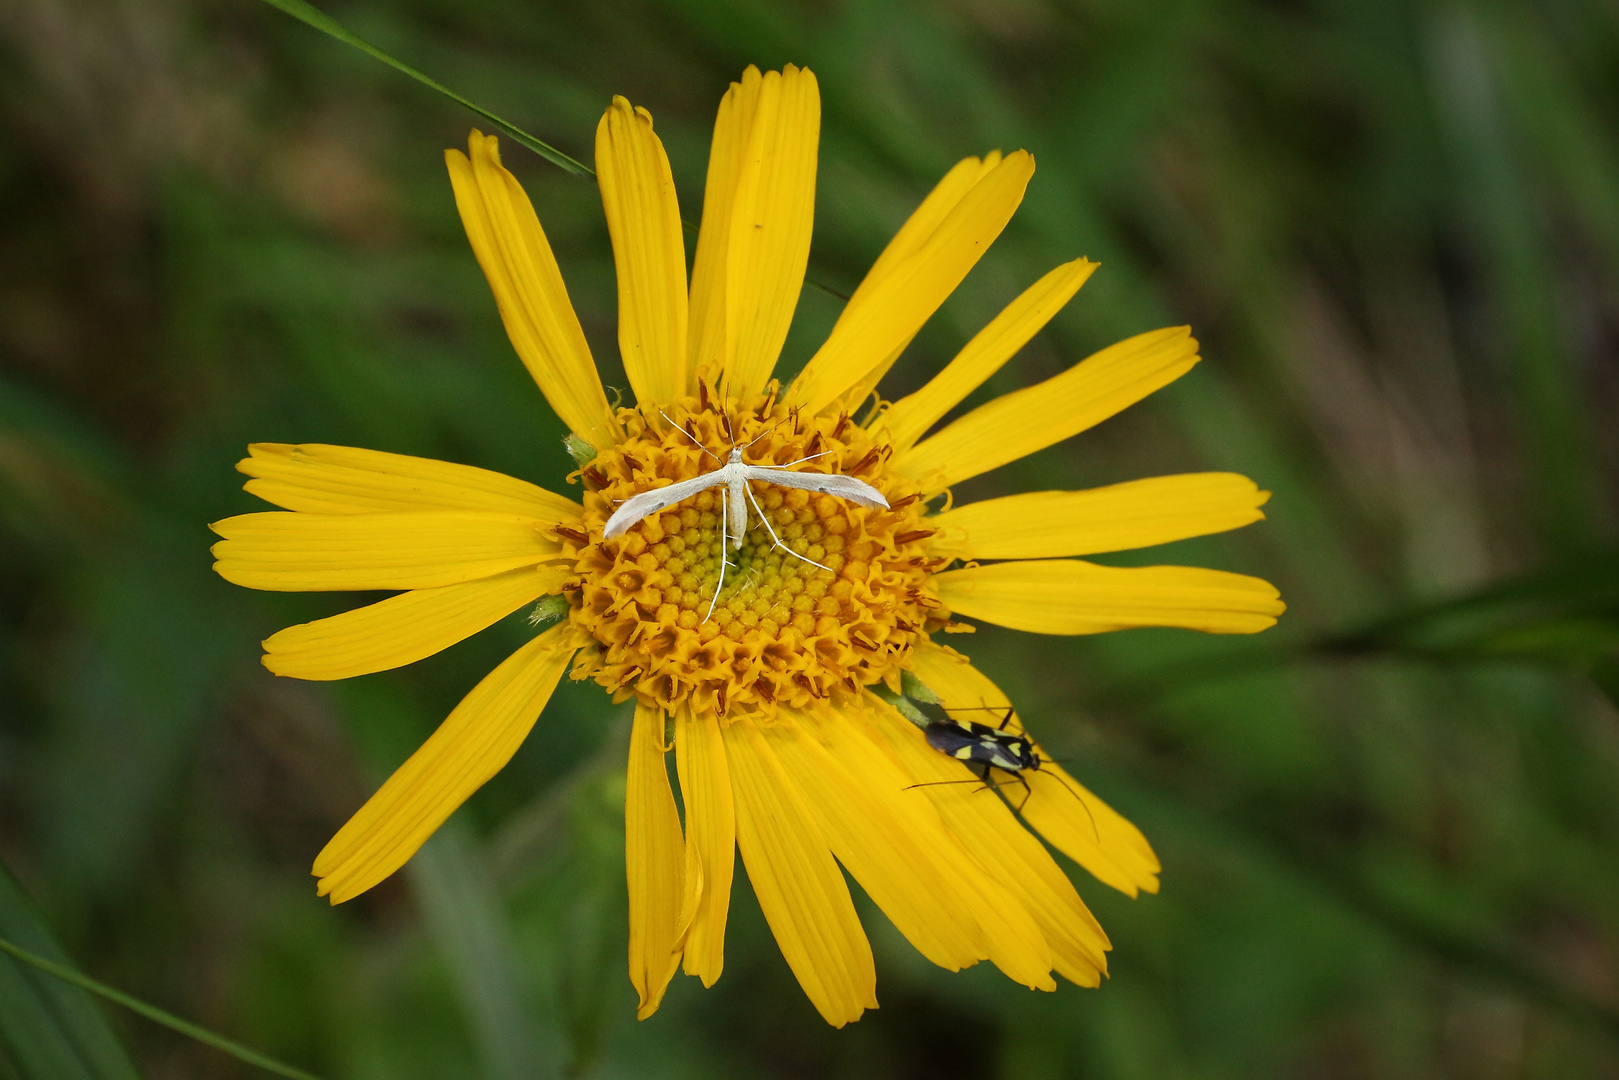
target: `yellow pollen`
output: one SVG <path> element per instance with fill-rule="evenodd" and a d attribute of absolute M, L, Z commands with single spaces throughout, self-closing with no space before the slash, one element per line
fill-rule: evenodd
<path fill-rule="evenodd" d="M 594 679 L 622 700 L 632 695 L 668 711 L 686 702 L 703 712 L 744 713 L 768 721 L 780 705 L 805 708 L 820 700 L 845 700 L 876 681 L 896 682 L 900 666 L 913 647 L 948 617 L 930 585 L 923 506 L 912 484 L 886 473 L 887 449 L 846 417 L 801 418 L 779 406 L 773 393 L 727 408 L 696 397 L 668 403 L 651 420 L 630 409 L 619 414 L 630 436 L 583 468 L 586 544 L 563 540 L 576 559 L 577 578 L 567 591 L 571 623 L 594 641 L 578 653 L 572 677 Z M 722 552 L 721 491 L 716 486 L 647 517 L 614 540 L 602 540 L 602 526 L 620 502 L 638 493 L 715 470 L 735 445 L 750 465 L 778 465 L 819 454 L 793 470 L 855 475 L 885 493 L 890 510 L 871 510 L 837 497 L 755 481 L 741 548 Z"/>

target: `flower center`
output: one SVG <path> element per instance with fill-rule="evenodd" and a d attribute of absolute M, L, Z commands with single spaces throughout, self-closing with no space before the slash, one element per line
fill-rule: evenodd
<path fill-rule="evenodd" d="M 580 470 L 586 490 L 583 532 L 560 534 L 579 574 L 566 591 L 572 624 L 595 642 L 580 651 L 572 677 L 593 678 L 622 700 L 632 695 L 666 710 L 682 705 L 722 714 L 746 711 L 767 720 L 781 704 L 803 709 L 820 700 L 845 698 L 878 681 L 897 682 L 899 667 L 918 640 L 948 617 L 929 585 L 932 560 L 921 545 L 929 535 L 914 486 L 885 472 L 887 450 L 847 417 L 805 419 L 777 404 L 774 393 L 729 409 L 692 397 L 666 405 L 652 424 L 631 409 L 620 413 L 630 436 Z M 716 472 L 737 446 L 746 464 L 855 476 L 886 495 L 890 509 L 870 509 L 841 498 L 758 480 L 748 481 L 747 526 L 738 544 L 724 523 L 725 485 L 719 483 L 642 519 L 614 540 L 602 540 L 602 525 L 622 502 L 645 491 Z"/>

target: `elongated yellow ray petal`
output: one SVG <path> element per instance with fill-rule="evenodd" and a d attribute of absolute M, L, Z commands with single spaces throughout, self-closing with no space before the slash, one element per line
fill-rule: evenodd
<path fill-rule="evenodd" d="M 750 64 L 721 100 L 712 136 L 697 249 L 693 262 L 690 293 L 688 360 L 700 379 L 716 385 L 730 364 L 733 351 L 727 316 L 727 273 L 730 254 L 730 224 L 735 207 L 737 187 L 748 152 L 764 79 L 757 67 Z"/>
<path fill-rule="evenodd" d="M 965 559 L 1036 559 L 1128 550 L 1238 528 L 1265 517 L 1260 508 L 1270 496 L 1247 478 L 1233 473 L 1200 473 L 1145 479 L 1091 490 L 1037 492 L 981 501 L 956 508 L 929 519 L 928 524 L 939 531 L 930 541 L 933 552 Z"/>
<path fill-rule="evenodd" d="M 1184 374 L 1197 362 L 1197 342 L 1184 327 L 1155 330 L 1109 346 L 1061 374 L 1036 385 L 1009 393 L 976 409 L 894 459 L 890 468 L 921 483 L 927 492 L 936 492 L 1066 439 L 1106 419 Z"/>
<path fill-rule="evenodd" d="M 817 801 L 818 810 L 824 806 L 823 823 L 833 816 L 842 817 L 851 846 L 864 846 L 880 874 L 900 876 L 897 886 L 887 885 L 889 891 L 927 890 L 931 898 L 920 905 L 912 900 L 912 917 L 931 917 L 936 925 L 932 932 L 962 933 L 956 924 L 975 923 L 972 936 L 954 948 L 961 949 L 981 936 L 987 957 L 1012 979 L 1033 988 L 1053 990 L 1051 950 L 1041 930 L 1019 900 L 961 846 L 929 800 L 913 785 L 922 778 L 899 765 L 858 708 L 815 726 L 814 735 L 825 748 L 818 774 L 829 774 L 834 768 L 847 774 L 838 783 L 824 786 L 830 798 Z M 888 852 L 882 845 L 891 838 L 872 834 L 870 823 L 892 818 L 903 830 L 893 841 L 902 848 L 915 847 L 917 851 Z M 852 865 L 850 869 L 913 943 L 918 941 Z M 949 919 L 928 915 L 929 904 L 959 905 L 959 911 Z M 937 963 L 936 957 L 918 944 L 918 948 Z M 942 880 L 942 889 L 927 883 Z"/>
<path fill-rule="evenodd" d="M 264 666 L 277 675 L 310 680 L 334 680 L 396 668 L 430 656 L 478 632 L 541 596 L 557 592 L 574 573 L 571 567 L 524 568 L 472 582 L 403 593 L 374 604 L 331 617 L 286 628 L 264 641 Z"/>
<path fill-rule="evenodd" d="M 209 526 L 225 539 L 213 546 L 214 568 L 224 579 L 246 587 L 278 591 L 366 590 L 403 590 L 432 588 L 472 581 L 522 567 L 533 567 L 557 555 L 561 546 L 544 535 L 545 523 L 517 515 L 465 510 L 332 515 L 267 511 L 233 517 Z"/>
<path fill-rule="evenodd" d="M 762 79 L 757 110 L 740 171 L 730 221 L 726 278 L 726 307 L 730 353 L 721 389 L 724 395 L 745 398 L 761 391 L 771 374 L 790 327 L 803 284 L 812 235 L 820 114 L 818 85 L 812 72 L 787 65 L 781 73 L 769 72 Z"/>
<path fill-rule="evenodd" d="M 1001 884 L 1034 921 L 1049 945 L 1051 965 L 1065 978 L 1079 985 L 1096 986 L 1107 969 L 1106 953 L 1111 947 L 1108 938 L 1050 854 L 994 793 L 988 791 L 966 767 L 928 746 L 922 732 L 882 702 L 870 702 L 870 722 L 903 770 L 925 786 L 914 789 L 929 799 L 962 846 L 991 879 Z"/>
<path fill-rule="evenodd" d="M 838 1028 L 859 1018 L 865 1009 L 876 1007 L 874 960 L 842 875 L 803 793 L 753 723 L 744 720 L 729 723 L 723 730 L 735 798 L 738 847 L 759 903 L 784 956 L 809 999 L 827 1022 Z"/>
<path fill-rule="evenodd" d="M 970 157 L 958 162 L 934 188 L 890 241 L 851 298 L 859 297 L 863 303 L 870 298 L 871 291 L 890 277 L 893 269 L 902 260 L 916 253 L 937 230 L 939 225 L 977 183 L 1001 163 L 1003 157 L 998 149 L 985 155 L 983 159 Z M 915 335 L 915 330 L 889 351 L 887 355 L 838 398 L 837 407 L 852 413 L 861 405 L 908 347 Z"/>
<path fill-rule="evenodd" d="M 317 892 L 337 904 L 357 896 L 396 871 L 461 804 L 509 761 L 542 711 L 574 650 L 564 637 L 567 627 L 558 627 L 533 639 L 486 676 L 461 702 L 435 732 L 350 819 L 317 856 L 312 872 L 320 879 Z"/>
<path fill-rule="evenodd" d="M 249 457 L 237 463 L 237 470 L 251 477 L 244 489 L 273 504 L 289 510 L 325 514 L 370 513 L 383 511 L 442 510 L 492 511 L 557 522 L 577 522 L 583 511 L 578 503 L 527 482 L 481 468 L 366 449 L 318 444 L 255 443 L 249 446 Z"/>
<path fill-rule="evenodd" d="M 1079 258 L 1049 272 L 1004 309 L 960 351 L 948 366 L 917 392 L 895 403 L 878 419 L 876 427 L 886 434 L 897 453 L 910 448 L 922 435 L 1008 361 L 1061 310 L 1095 270 L 1097 264 Z"/>
<path fill-rule="evenodd" d="M 622 430 L 609 405 L 586 341 L 549 244 L 528 197 L 514 176 L 501 165 L 497 138 L 474 130 L 469 138 L 469 156 L 447 149 L 445 157 L 460 215 L 475 255 L 488 281 L 512 344 L 554 411 L 572 431 L 599 448 L 610 445 L 622 438 Z"/>
<path fill-rule="evenodd" d="M 1004 157 L 999 150 L 992 150 L 981 159 L 975 156 L 962 159 L 945 174 L 891 239 L 851 298 L 860 297 L 863 304 L 899 264 L 923 248 L 948 216 L 979 183 L 1001 165 Z"/>
<path fill-rule="evenodd" d="M 809 718 L 800 716 L 795 723 L 770 725 L 760 729 L 784 767 L 817 796 L 808 802 L 834 854 L 918 952 L 947 970 L 959 970 L 989 956 L 971 902 L 971 892 L 961 886 L 959 870 L 948 861 L 960 853 L 938 825 L 917 812 L 917 804 L 902 797 L 907 780 L 895 769 L 875 778 L 875 784 L 864 783 L 873 761 L 846 760 L 828 752 L 808 730 Z M 874 748 L 862 748 L 870 758 Z"/>
<path fill-rule="evenodd" d="M 965 194 L 959 196 L 930 231 L 925 220 L 905 236 L 905 247 L 926 231 L 926 237 L 915 249 L 875 267 L 843 312 L 826 341 L 796 379 L 786 400 L 813 415 L 837 403 L 851 408 L 862 387 L 872 384 L 957 286 L 1001 232 L 1020 203 L 1034 168 L 1034 158 L 1018 150 L 984 173 Z M 949 202 L 954 189 L 938 199 L 936 209 Z M 975 167 L 960 167 L 962 176 L 970 175 Z"/>
<path fill-rule="evenodd" d="M 1140 830 L 1105 802 L 1076 783 L 1061 767 L 1046 761 L 1038 771 L 1052 774 L 1044 779 L 1026 774 L 1032 792 L 1023 808 L 1025 816 L 1045 837 L 1104 883 L 1133 897 L 1141 890 L 1157 893 L 1160 862 Z M 1010 704 L 1007 697 L 996 684 L 953 649 L 929 643 L 912 652 L 911 670 L 952 709 L 974 710 L 963 715 L 969 718 L 998 713 Z M 1021 721 L 1014 712 L 1007 724 L 1008 730 L 1023 731 Z M 1067 793 L 1057 790 L 1051 783 L 1074 785 Z M 975 710 L 987 707 L 991 712 L 983 715 Z"/>
<path fill-rule="evenodd" d="M 940 600 L 956 613 L 1016 629 L 1049 634 L 1085 634 L 1148 626 L 1170 626 L 1216 633 L 1255 633 L 1272 626 L 1285 608 L 1275 587 L 1259 578 L 1198 567 L 1168 566 L 1125 568 L 1103 566 L 1078 560 L 1041 560 L 990 564 L 946 572 L 934 578 Z"/>
<path fill-rule="evenodd" d="M 633 725 L 626 782 L 626 859 L 629 899 L 629 967 L 631 980 L 639 995 L 638 1019 L 646 1019 L 657 1010 L 669 982 L 680 963 L 677 927 L 683 891 L 682 868 L 684 843 L 678 814 L 668 780 L 663 744 L 665 721 L 661 710 L 638 705 Z"/>
<path fill-rule="evenodd" d="M 682 907 L 683 922 L 689 910 L 690 920 L 684 941 L 684 972 L 699 977 L 705 986 L 712 986 L 722 973 L 724 939 L 735 859 L 735 812 L 727 758 L 718 720 L 713 717 L 693 717 L 687 709 L 677 714 L 676 743 L 678 772 L 686 815 L 686 902 Z"/>
<path fill-rule="evenodd" d="M 691 389 L 686 358 L 688 303 L 684 243 L 674 184 L 664 148 L 654 132 L 651 114 L 617 95 L 598 126 L 596 142 L 597 173 L 614 254 L 618 285 L 620 349 L 626 375 L 640 404 L 668 402 Z"/>

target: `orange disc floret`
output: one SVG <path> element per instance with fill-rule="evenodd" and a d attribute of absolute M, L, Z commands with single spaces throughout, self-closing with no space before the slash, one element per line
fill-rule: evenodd
<path fill-rule="evenodd" d="M 573 678 L 592 678 L 623 700 L 631 696 L 668 711 L 687 703 L 701 711 L 771 718 L 779 705 L 802 709 L 818 701 L 848 699 L 879 680 L 894 684 L 912 648 L 948 617 L 928 581 L 936 562 L 922 546 L 928 536 L 915 486 L 886 472 L 887 449 L 847 417 L 804 418 L 767 395 L 729 409 L 702 396 L 674 401 L 651 421 L 631 409 L 619 414 L 629 436 L 582 468 L 584 520 L 577 535 L 558 534 L 576 560 L 577 577 L 566 590 L 571 623 L 592 640 L 574 662 Z M 834 496 L 754 481 L 742 546 L 722 552 L 722 499 L 718 485 L 643 519 L 614 540 L 603 540 L 602 528 L 620 502 L 642 492 L 718 469 L 733 446 L 742 447 L 748 465 L 793 465 L 794 470 L 855 475 L 885 494 L 889 510 L 869 509 Z"/>

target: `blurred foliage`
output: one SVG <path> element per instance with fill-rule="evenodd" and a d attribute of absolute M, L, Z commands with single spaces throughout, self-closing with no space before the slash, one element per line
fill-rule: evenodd
<path fill-rule="evenodd" d="M 412 668 L 329 686 L 274 680 L 256 664 L 258 639 L 356 598 L 247 593 L 212 577 L 205 522 L 254 508 L 230 467 L 250 440 L 343 442 L 491 467 L 555 487 L 570 468 L 558 425 L 514 358 L 457 221 L 440 151 L 463 143 L 473 117 L 376 62 L 249 0 L 6 0 L 0 21 L 0 850 L 74 960 L 99 978 L 330 1078 L 597 1077 L 1619 1077 L 1619 554 L 1614 545 L 1619 438 L 1619 17 L 1605 0 L 841 0 L 359 1 L 330 9 L 358 33 L 575 157 L 588 161 L 596 118 L 614 92 L 654 111 L 689 219 L 698 217 L 709 127 L 723 88 L 747 63 L 812 66 L 826 101 L 812 276 L 846 293 L 930 184 L 963 154 L 1026 146 L 1040 168 L 1009 231 L 896 367 L 890 397 L 921 383 L 1005 302 L 1057 261 L 1088 254 L 1103 268 L 1052 326 L 974 400 L 1051 375 L 1106 342 L 1166 323 L 1193 323 L 1206 361 L 1173 387 L 1098 429 L 956 492 L 963 498 L 1201 469 L 1241 470 L 1275 492 L 1265 524 L 1129 558 L 1217 565 L 1275 579 L 1293 606 L 1277 630 L 1240 642 L 1165 630 L 1046 640 L 987 628 L 965 643 L 1069 767 L 1143 826 L 1165 861 L 1163 894 L 1129 902 L 1073 870 L 1115 943 L 1112 979 L 1099 990 L 1031 994 L 983 966 L 955 976 L 929 967 L 872 911 L 882 1009 L 839 1033 L 804 1002 L 740 879 L 723 980 L 710 991 L 681 976 L 657 1016 L 638 1025 L 624 966 L 621 769 L 625 717 L 592 688 L 564 685 L 522 752 L 396 879 L 337 911 L 313 896 L 310 858 L 372 788 L 527 629 L 520 616 Z M 533 195 L 604 371 L 616 364 L 611 257 L 594 188 L 508 144 L 506 157 Z M 246 1066 L 129 1016 L 108 1017 L 145 1077 L 242 1077 Z M 800 365 L 837 314 L 836 297 L 806 289 L 783 367 Z M 27 1050 L 0 1039 L 0 1076 L 33 1076 Z"/>

